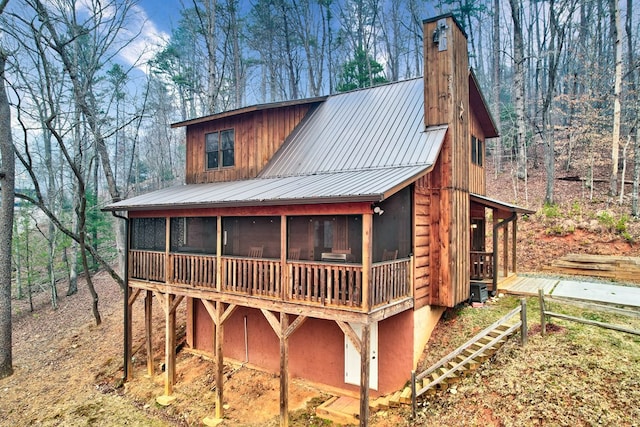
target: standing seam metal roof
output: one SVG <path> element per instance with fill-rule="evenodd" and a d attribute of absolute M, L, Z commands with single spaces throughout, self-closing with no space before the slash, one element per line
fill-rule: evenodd
<path fill-rule="evenodd" d="M 257 178 L 248 180 L 177 186 L 149 193 L 108 205 L 107 210 L 136 210 L 172 208 L 262 205 L 267 204 L 320 203 L 344 201 L 380 201 L 390 196 L 392 191 L 410 183 L 429 170 L 436 161 L 447 130 L 447 126 L 437 126 L 424 129 L 424 99 L 423 78 L 418 78 L 330 96 L 295 129 Z"/>

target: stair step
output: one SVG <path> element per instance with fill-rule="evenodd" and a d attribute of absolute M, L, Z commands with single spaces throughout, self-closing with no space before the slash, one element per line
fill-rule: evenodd
<path fill-rule="evenodd" d="M 393 408 L 394 407 L 400 407 L 401 403 L 400 404 L 400 399 L 402 392 L 403 391 L 398 391 L 396 392 L 390 396 L 389 401 L 389 406 Z"/>
<path fill-rule="evenodd" d="M 406 404 L 410 404 L 412 401 L 412 395 L 411 388 L 409 387 L 405 387 L 400 396 L 400 403 Z"/>

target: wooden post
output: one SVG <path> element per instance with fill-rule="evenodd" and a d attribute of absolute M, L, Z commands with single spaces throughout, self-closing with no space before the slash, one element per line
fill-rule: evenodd
<path fill-rule="evenodd" d="M 513 273 L 517 273 L 517 264 L 516 260 L 517 252 L 516 246 L 517 248 L 517 215 L 513 221 L 512 228 L 512 269 Z"/>
<path fill-rule="evenodd" d="M 373 248 L 372 241 L 372 236 L 373 214 L 368 213 L 363 214 L 362 253 L 362 311 L 368 312 L 370 307 L 371 272 L 372 266 L 372 252 Z"/>
<path fill-rule="evenodd" d="M 173 279 L 173 265 L 172 260 L 170 256 L 170 230 L 171 218 L 166 216 L 165 235 L 165 277 L 164 279 L 166 283 L 172 283 Z"/>
<path fill-rule="evenodd" d="M 280 340 L 280 427 L 288 427 L 289 422 L 288 409 L 288 341 L 287 330 L 289 326 L 288 315 L 284 312 L 280 312 L 280 332 L 279 336 Z"/>
<path fill-rule="evenodd" d="M 133 369 L 131 360 L 132 350 L 132 304 L 129 300 L 129 296 L 131 292 L 131 287 L 129 287 L 127 282 L 125 286 L 124 305 L 124 321 L 125 325 L 124 342 L 124 361 L 125 381 L 130 381 L 133 377 Z"/>
<path fill-rule="evenodd" d="M 217 238 L 216 255 L 216 289 L 219 293 L 222 289 L 222 258 L 223 245 L 222 238 L 223 234 L 222 227 L 222 217 L 218 215 L 217 220 L 217 233 L 216 240 Z"/>
<path fill-rule="evenodd" d="M 503 275 L 505 279 L 508 277 L 509 264 L 508 259 L 509 261 L 509 241 L 508 237 L 509 233 L 509 223 L 505 221 L 503 235 Z"/>
<path fill-rule="evenodd" d="M 290 292 L 290 289 L 288 277 L 288 268 L 286 268 L 287 258 L 287 216 L 282 214 L 281 219 L 281 239 L 280 243 L 281 247 L 281 269 L 280 276 L 281 287 L 280 291 L 282 300 L 287 300 Z"/>
<path fill-rule="evenodd" d="M 147 362 L 147 373 L 151 378 L 154 374 L 154 361 L 153 356 L 152 333 L 152 303 L 153 292 L 147 289 L 145 300 L 145 338 L 146 342 Z"/>
<path fill-rule="evenodd" d="M 541 325 L 541 335 L 545 337 L 546 331 L 546 319 L 545 310 L 544 295 L 544 291 L 542 288 L 538 290 L 539 295 L 540 315 L 541 321 L 540 319 Z"/>
<path fill-rule="evenodd" d="M 165 303 L 165 317 L 166 321 L 165 338 L 165 395 L 172 395 L 173 391 L 173 386 L 175 382 L 175 363 L 176 359 L 175 354 L 175 348 L 176 336 L 175 331 L 176 323 L 175 310 L 171 310 L 175 296 L 171 294 L 167 294 L 164 301 Z"/>
<path fill-rule="evenodd" d="M 527 324 L 526 300 L 525 298 L 521 298 L 520 303 L 521 301 L 521 313 L 520 311 L 521 319 L 521 345 L 524 346 L 527 344 L 528 325 Z"/>
<path fill-rule="evenodd" d="M 411 382 L 412 404 L 412 417 L 414 420 L 417 414 L 417 395 L 416 378 L 416 374 L 415 370 L 411 370 Z"/>
<path fill-rule="evenodd" d="M 369 323 L 364 323 L 362 329 L 361 346 L 360 350 L 361 362 L 361 373 L 360 396 L 360 426 L 365 427 L 368 425 L 369 411 L 369 393 L 370 371 L 370 327 Z"/>
<path fill-rule="evenodd" d="M 223 342 L 224 338 L 223 319 L 224 307 L 222 302 L 218 301 L 216 304 L 216 311 L 215 316 L 217 320 L 214 322 L 215 334 L 216 369 L 216 381 L 215 404 L 215 414 L 216 418 L 221 419 L 223 414 L 224 367 Z"/>

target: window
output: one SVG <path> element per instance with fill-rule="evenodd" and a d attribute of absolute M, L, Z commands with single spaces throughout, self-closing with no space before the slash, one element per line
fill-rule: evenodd
<path fill-rule="evenodd" d="M 472 135 L 471 142 L 471 159 L 472 163 L 479 166 L 483 166 L 484 156 L 484 141 Z"/>
<path fill-rule="evenodd" d="M 217 169 L 223 167 L 229 167 L 234 166 L 234 129 L 226 130 L 215 132 L 205 134 L 206 167 L 208 169 Z"/>

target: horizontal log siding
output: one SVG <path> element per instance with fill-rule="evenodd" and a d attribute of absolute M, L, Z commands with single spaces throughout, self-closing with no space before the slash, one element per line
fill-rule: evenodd
<path fill-rule="evenodd" d="M 186 139 L 187 143 L 186 152 L 186 184 L 226 181 L 254 178 L 262 169 L 280 147 L 286 138 L 300 122 L 309 110 L 309 105 L 299 105 L 276 109 L 270 109 L 251 112 L 243 115 L 228 117 L 188 126 Z M 234 166 L 215 170 L 206 170 L 205 159 L 205 134 L 226 129 L 234 129 L 234 138 L 235 162 Z"/>
<path fill-rule="evenodd" d="M 427 187 L 427 178 L 425 177 L 417 181 L 414 187 L 414 234 L 413 238 L 414 244 L 414 294 L 415 302 L 414 306 L 416 310 L 429 304 L 431 279 L 431 251 L 437 251 L 439 248 L 432 248 L 430 243 L 431 235 L 431 196 L 430 191 Z"/>

